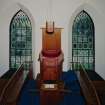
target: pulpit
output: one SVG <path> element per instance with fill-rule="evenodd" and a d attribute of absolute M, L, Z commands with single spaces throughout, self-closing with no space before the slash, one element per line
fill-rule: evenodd
<path fill-rule="evenodd" d="M 61 28 L 58 28 L 54 27 L 54 22 L 46 22 L 46 27 L 44 28 L 42 28 L 42 50 L 39 55 L 40 67 L 40 76 L 38 76 L 38 86 L 40 89 L 40 93 L 41 105 L 58 105 L 58 103 L 60 100 L 62 96 L 61 94 L 62 94 L 60 90 L 62 90 L 64 87 L 62 80 L 61 82 L 60 80 L 62 73 L 62 65 L 64 58 L 63 53 L 61 49 Z"/>

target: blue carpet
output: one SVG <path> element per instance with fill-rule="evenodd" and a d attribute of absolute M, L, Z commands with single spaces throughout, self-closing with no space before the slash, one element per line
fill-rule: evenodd
<path fill-rule="evenodd" d="M 85 105 L 84 99 L 81 95 L 77 94 L 66 94 L 64 97 L 63 102 L 62 100 L 60 105 Z"/>
<path fill-rule="evenodd" d="M 82 96 L 80 95 L 82 94 L 78 94 L 80 91 L 80 86 L 78 82 L 77 78 L 74 72 L 75 71 L 70 71 L 70 70 L 67 72 L 63 72 L 61 79 L 62 80 L 64 81 L 65 85 L 65 89 L 67 89 L 73 92 L 69 93 L 67 93 L 65 94 L 63 99 L 60 104 L 61 105 L 85 105 L 84 97 Z M 40 105 L 40 96 L 38 92 L 34 93 L 29 91 L 31 90 L 34 89 L 32 90 L 36 89 L 36 84 L 35 80 L 27 80 L 27 81 L 24 85 L 19 101 L 18 105 Z"/>
<path fill-rule="evenodd" d="M 63 80 L 65 84 L 65 88 L 68 89 L 72 90 L 73 91 L 80 91 L 80 87 L 76 74 L 75 75 L 74 71 L 69 70 L 68 72 L 63 72 L 61 79 Z"/>
<path fill-rule="evenodd" d="M 65 89 L 67 89 L 73 92 L 71 93 L 69 93 L 65 94 L 64 98 L 61 103 L 60 105 L 85 105 L 85 101 L 83 96 L 80 94 L 79 95 L 80 91 L 80 87 L 76 74 L 75 75 L 74 71 L 69 70 L 68 72 L 63 72 L 61 79 L 64 81 L 65 85 Z"/>
<path fill-rule="evenodd" d="M 31 90 L 36 89 L 36 82 L 33 80 L 27 80 L 27 82 L 25 83 L 21 93 L 21 96 L 20 96 L 18 105 L 40 105 L 40 100 L 39 93 L 35 92 L 37 93 L 32 93 Z"/>

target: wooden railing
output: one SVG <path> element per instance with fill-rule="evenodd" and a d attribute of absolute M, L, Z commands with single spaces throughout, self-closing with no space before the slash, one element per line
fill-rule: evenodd
<path fill-rule="evenodd" d="M 25 80 L 26 76 L 23 76 L 28 74 L 29 73 L 25 74 L 24 65 L 22 64 L 19 68 L 12 76 L 8 81 L 0 96 L 0 105 L 17 105 L 17 103 L 21 90 Z"/>
<path fill-rule="evenodd" d="M 97 92 L 92 82 L 88 76 L 86 71 L 82 64 L 79 64 L 78 69 L 78 71 L 76 71 L 77 76 L 82 90 L 82 92 L 86 100 L 86 104 L 89 105 L 101 105 Z"/>

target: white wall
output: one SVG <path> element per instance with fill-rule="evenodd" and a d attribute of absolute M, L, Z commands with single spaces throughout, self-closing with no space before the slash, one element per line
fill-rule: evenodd
<path fill-rule="evenodd" d="M 46 20 L 49 20 L 49 17 L 53 19 L 55 22 L 55 24 L 56 26 L 64 28 L 62 31 L 62 47 L 64 54 L 64 61 L 63 70 L 67 70 L 69 66 L 68 63 L 68 61 L 72 56 L 71 57 L 72 53 L 72 27 L 73 21 L 76 15 L 83 9 L 88 12 L 93 20 L 95 25 L 95 50 L 96 58 L 95 56 L 96 62 L 96 70 L 105 80 L 105 69 L 104 71 L 105 65 L 105 40 L 104 42 L 105 36 L 105 31 L 104 27 L 105 21 L 105 12 L 104 14 L 105 6 L 105 1 L 103 0 L 93 0 L 95 1 L 89 0 L 30 0 L 32 1 L 28 0 L 3 0 L 1 1 L 0 2 L 0 31 L 1 35 L 0 42 L 0 52 L 0 64 L 7 65 L 5 66 L 9 67 L 9 28 L 10 22 L 14 14 L 20 9 L 21 9 L 26 12 L 32 22 L 32 30 L 33 36 L 32 34 L 33 40 L 33 51 L 34 71 L 34 75 L 35 77 L 40 70 L 39 63 L 38 61 L 37 61 L 39 53 L 41 49 L 42 43 L 42 35 L 41 30 L 40 28 L 45 25 Z M 52 15 L 51 17 L 49 16 Z"/>

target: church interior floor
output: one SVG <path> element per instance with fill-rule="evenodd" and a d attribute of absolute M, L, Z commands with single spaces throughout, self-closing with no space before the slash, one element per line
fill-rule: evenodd
<path fill-rule="evenodd" d="M 63 100 L 58 104 L 61 105 L 85 105 L 85 101 L 84 98 L 81 93 L 80 86 L 78 82 L 77 78 L 74 72 L 73 71 L 69 71 L 67 72 L 63 72 L 61 80 L 62 79 L 64 81 L 65 85 L 65 89 L 72 91 L 69 93 L 65 93 L 64 96 Z M 35 80 L 27 80 L 27 82 L 25 83 L 21 93 L 21 95 L 19 99 L 18 105 L 40 105 L 40 97 L 39 92 L 33 92 L 29 90 L 33 90 L 37 89 L 36 82 Z"/>

